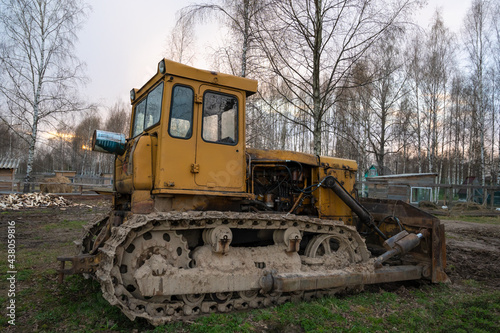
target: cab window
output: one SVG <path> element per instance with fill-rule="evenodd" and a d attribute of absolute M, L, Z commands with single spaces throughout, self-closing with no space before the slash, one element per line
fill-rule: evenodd
<path fill-rule="evenodd" d="M 163 93 L 163 83 L 162 83 L 156 87 L 140 102 L 136 105 L 135 110 L 134 123 L 133 127 L 133 131 L 132 138 L 138 135 L 148 128 L 158 123 L 160 119 Z"/>
<path fill-rule="evenodd" d="M 170 113 L 169 130 L 169 135 L 175 138 L 189 139 L 192 135 L 192 122 L 193 116 L 194 94 L 193 90 L 189 87 L 178 85 L 173 87 L 172 96 L 172 100 Z"/>
<path fill-rule="evenodd" d="M 204 94 L 203 105 L 203 122 L 202 137 L 205 141 L 210 142 L 223 144 L 234 145 L 238 143 L 238 104 L 237 99 L 235 96 L 212 92 L 207 92 Z"/>
<path fill-rule="evenodd" d="M 144 99 L 144 100 L 137 104 L 135 108 L 135 113 L 133 131 L 132 137 L 134 137 L 143 132 L 144 128 L 144 122 L 146 107 L 146 99 Z"/>

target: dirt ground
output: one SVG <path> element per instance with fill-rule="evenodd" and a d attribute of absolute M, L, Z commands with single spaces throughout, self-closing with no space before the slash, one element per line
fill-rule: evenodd
<path fill-rule="evenodd" d="M 452 282 L 457 282 L 461 280 L 471 280 L 481 281 L 490 286 L 495 287 L 500 287 L 500 225 L 484 224 L 460 221 L 458 220 L 441 220 L 445 226 L 447 247 L 447 272 Z"/>
<path fill-rule="evenodd" d="M 74 221 L 85 221 L 86 223 L 105 215 L 110 210 L 111 198 L 100 197 L 97 199 L 79 199 L 69 198 L 76 205 L 62 208 L 52 207 L 42 208 L 31 208 L 23 210 L 10 210 L 2 212 L 0 216 L 0 239 L 3 243 L 6 234 L 7 222 L 14 220 L 16 223 L 16 243 L 22 246 L 22 248 L 36 249 L 49 244 L 59 244 L 63 252 L 67 247 L 67 243 L 77 240 L 84 229 L 70 225 L 66 228 L 55 227 Z"/>

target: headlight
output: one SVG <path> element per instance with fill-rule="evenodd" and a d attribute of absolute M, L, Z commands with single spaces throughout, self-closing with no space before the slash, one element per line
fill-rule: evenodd
<path fill-rule="evenodd" d="M 161 74 L 165 74 L 166 68 L 164 59 L 160 61 L 158 65 L 158 69 Z"/>
<path fill-rule="evenodd" d="M 136 96 L 135 93 L 135 89 L 132 89 L 130 92 L 130 97 L 131 101 L 134 101 Z"/>

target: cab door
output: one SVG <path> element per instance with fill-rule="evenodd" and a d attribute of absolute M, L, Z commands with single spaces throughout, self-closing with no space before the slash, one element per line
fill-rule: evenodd
<path fill-rule="evenodd" d="M 245 145 L 244 112 L 245 96 L 239 92 L 202 84 L 199 90 L 198 102 L 201 98 L 202 103 L 198 105 L 197 117 L 199 130 L 197 135 L 195 163 L 192 170 L 195 175 L 195 182 L 200 188 L 210 191 L 220 191 L 241 192 L 245 191 L 245 160 L 244 149 Z"/>
<path fill-rule="evenodd" d="M 167 83 L 168 95 L 171 98 L 165 102 L 165 109 L 169 111 L 164 113 L 164 117 L 161 143 L 158 167 L 159 167 L 156 188 L 172 190 L 192 190 L 196 188 L 191 172 L 190 174 L 191 167 L 195 161 L 197 123 L 195 117 L 195 104 L 194 99 L 198 87 L 193 85 L 191 81 L 183 79 L 177 79 L 175 84 Z"/>

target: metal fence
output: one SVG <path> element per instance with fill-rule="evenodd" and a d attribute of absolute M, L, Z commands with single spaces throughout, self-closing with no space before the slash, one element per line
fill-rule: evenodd
<path fill-rule="evenodd" d="M 33 181 L 26 183 L 23 175 L 16 175 L 15 180 L 0 180 L 0 191 L 5 193 L 10 192 L 23 192 L 25 184 L 29 184 L 29 192 L 37 192 L 43 190 L 43 187 L 47 185 L 58 185 L 70 190 L 70 192 L 65 191 L 61 193 L 83 194 L 85 192 L 108 192 L 113 190 L 113 176 L 106 177 L 95 175 L 77 175 L 73 177 L 66 177 L 70 181 L 69 183 L 57 182 L 49 182 L 44 179 L 53 177 L 56 175 L 47 173 L 48 174 L 35 174 L 33 177 Z"/>
<path fill-rule="evenodd" d="M 486 186 L 470 185 L 438 184 L 422 184 L 392 183 L 371 181 L 356 182 L 356 188 L 360 196 L 381 199 L 393 199 L 400 200 L 417 205 L 422 201 L 428 201 L 445 206 L 451 206 L 460 202 L 466 202 L 479 204 L 491 208 L 500 207 L 500 185 L 490 185 Z"/>
<path fill-rule="evenodd" d="M 422 201 L 428 201 L 445 206 L 452 206 L 457 203 L 462 202 L 476 203 L 493 209 L 500 206 L 500 185 L 490 186 L 435 184 L 429 185 L 428 183 L 421 186 L 417 184 L 397 183 L 386 184 L 388 182 L 366 181 L 362 181 L 355 184 L 359 196 L 380 199 L 393 199 L 400 200 L 417 205 Z M 53 177 L 55 174 L 39 174 L 34 177 L 35 181 L 29 182 L 30 193 L 40 191 L 44 184 L 61 185 L 71 189 L 70 193 L 99 192 L 108 192 L 113 190 L 113 178 L 110 176 L 106 177 L 94 175 L 77 175 L 73 177 L 67 177 L 71 183 L 48 183 L 42 179 Z M 17 175 L 15 179 L 11 181 L 7 180 L 0 180 L 0 191 L 5 193 L 10 192 L 19 192 L 23 191 L 25 183 L 21 175 Z"/>

